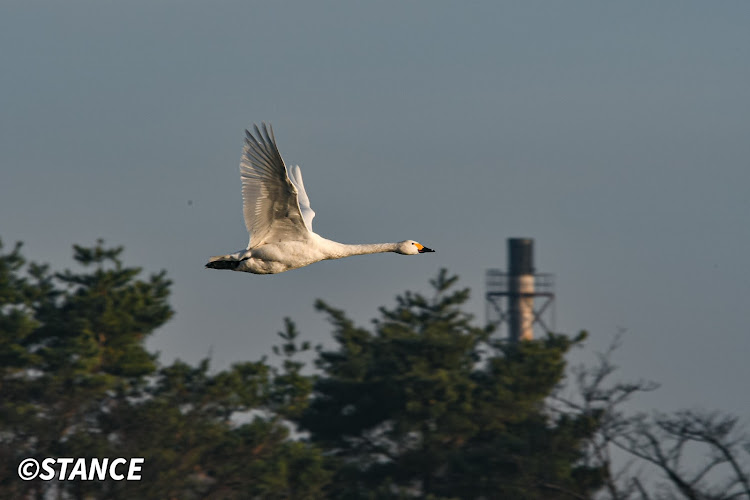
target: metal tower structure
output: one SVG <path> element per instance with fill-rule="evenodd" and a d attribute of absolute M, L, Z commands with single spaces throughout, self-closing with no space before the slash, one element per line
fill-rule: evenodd
<path fill-rule="evenodd" d="M 509 238 L 508 243 L 508 272 L 497 269 L 489 269 L 486 274 L 486 321 L 500 328 L 507 324 L 508 338 L 512 341 L 533 339 L 535 329 L 543 333 L 553 332 L 555 320 L 554 299 L 554 275 L 547 273 L 535 273 L 533 258 L 533 238 Z"/>

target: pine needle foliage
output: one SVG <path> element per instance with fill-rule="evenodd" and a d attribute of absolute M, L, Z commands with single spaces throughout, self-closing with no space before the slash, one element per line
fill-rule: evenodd
<path fill-rule="evenodd" d="M 598 425 L 595 417 L 587 415 L 552 418 L 546 410 L 546 398 L 564 376 L 566 351 L 584 339 L 552 334 L 540 340 L 511 344 L 493 339 L 491 329 L 474 325 L 472 316 L 461 309 L 469 297 L 469 289 L 455 289 L 458 278 L 443 270 L 431 282 L 432 296 L 407 291 L 397 297 L 395 307 L 382 309 L 371 330 L 356 326 L 343 312 L 319 300 L 315 307 L 326 314 L 334 329 L 335 349 L 319 352 L 318 367 L 322 372 L 315 385 L 311 404 L 298 422 L 316 444 L 329 452 L 335 475 L 329 494 L 333 498 L 504 498 L 525 499 L 586 498 L 601 485 L 605 469 L 580 465 L 584 443 Z"/>

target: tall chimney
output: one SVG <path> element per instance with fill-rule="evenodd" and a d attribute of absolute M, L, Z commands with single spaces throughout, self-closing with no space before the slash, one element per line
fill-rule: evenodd
<path fill-rule="evenodd" d="M 554 275 L 547 273 L 535 273 L 532 238 L 512 238 L 508 240 L 508 263 L 507 272 L 499 269 L 488 269 L 486 273 L 486 316 L 488 324 L 494 326 L 500 331 L 501 326 L 508 324 L 508 339 L 512 342 L 533 339 L 535 327 L 538 332 L 547 333 L 554 332 L 555 310 Z"/>
<path fill-rule="evenodd" d="M 509 238 L 508 243 L 508 314 L 509 336 L 512 341 L 533 339 L 533 326 L 535 317 L 534 308 L 534 300 L 535 284 L 533 261 L 533 239 L 527 238 Z"/>

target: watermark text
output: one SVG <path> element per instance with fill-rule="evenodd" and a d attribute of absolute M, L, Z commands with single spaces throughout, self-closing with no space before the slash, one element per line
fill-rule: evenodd
<path fill-rule="evenodd" d="M 111 479 L 116 481 L 127 480 L 141 480 L 140 472 L 145 458 L 105 458 L 101 459 L 97 458 L 86 459 L 82 458 L 45 458 L 40 462 L 32 457 L 21 461 L 18 467 L 18 476 L 24 480 L 31 480 L 37 478 L 47 481 L 55 479 L 62 481 L 79 480 L 102 480 Z"/>

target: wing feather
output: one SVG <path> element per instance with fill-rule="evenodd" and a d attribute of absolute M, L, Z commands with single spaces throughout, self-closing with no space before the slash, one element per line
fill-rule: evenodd
<path fill-rule="evenodd" d="M 300 192 L 303 195 L 305 210 L 309 210 L 309 201 L 300 180 L 300 189 L 290 178 L 289 173 L 277 148 L 272 128 L 263 123 L 260 128 L 254 124 L 254 135 L 247 130 L 240 168 L 242 183 L 244 222 L 250 235 L 248 250 L 269 241 L 308 239 L 311 230 L 312 215 L 308 219 L 300 204 Z"/>
<path fill-rule="evenodd" d="M 296 165 L 290 168 L 290 179 L 297 189 L 298 193 L 298 200 L 302 216 L 306 226 L 312 232 L 312 223 L 315 213 L 310 206 L 310 202 L 305 190 L 300 167 Z"/>

